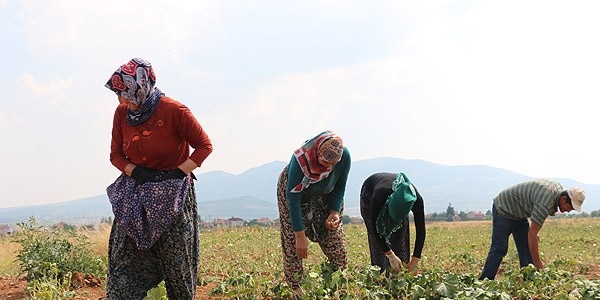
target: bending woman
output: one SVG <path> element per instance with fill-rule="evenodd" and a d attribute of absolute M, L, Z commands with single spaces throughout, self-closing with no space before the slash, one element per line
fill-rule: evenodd
<path fill-rule="evenodd" d="M 371 264 L 378 266 L 383 270 L 387 270 L 390 266 L 397 271 L 403 266 L 414 274 L 420 258 L 426 236 L 423 198 L 404 173 L 382 173 L 374 174 L 367 178 L 362 185 L 360 197 L 360 204 L 361 214 L 366 226 L 370 251 Z M 416 229 L 416 239 L 412 257 L 409 261 L 410 251 L 409 222 L 408 214 L 412 210 Z"/>
<path fill-rule="evenodd" d="M 347 253 L 344 232 L 342 228 L 343 199 L 345 191 L 346 183 L 351 164 L 350 154 L 344 146 L 341 138 L 331 131 L 325 131 L 306 142 L 295 151 L 289 163 L 280 174 L 277 187 L 278 206 L 281 225 L 281 239 L 284 262 L 284 271 L 286 280 L 296 295 L 301 294 L 300 283 L 303 272 L 302 260 L 308 257 L 309 240 L 317 242 L 335 269 L 345 268 L 347 264 Z"/>

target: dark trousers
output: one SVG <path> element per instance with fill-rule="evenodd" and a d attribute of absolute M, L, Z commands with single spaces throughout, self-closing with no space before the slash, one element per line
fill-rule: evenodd
<path fill-rule="evenodd" d="M 390 264 L 381 245 L 379 243 L 380 236 L 379 236 L 371 218 L 372 202 L 373 197 L 371 189 L 361 189 L 360 202 L 360 211 L 366 227 L 370 253 L 371 265 L 375 266 L 379 266 L 381 270 L 389 273 Z M 402 223 L 402 227 L 392 233 L 389 239 L 389 246 L 394 253 L 399 257 L 401 261 L 407 264 L 410 259 L 410 240 L 409 221 L 407 217 Z"/>
<path fill-rule="evenodd" d="M 192 184 L 188 198 L 185 202 L 182 214 L 149 250 L 139 250 L 134 242 L 124 230 L 113 224 L 109 240 L 108 274 L 106 286 L 107 300 L 140 300 L 145 298 L 148 290 L 152 289 L 164 280 L 167 291 L 168 299 L 191 300 L 195 298 L 199 256 L 199 237 L 200 233 L 198 225 L 197 208 L 195 193 Z"/>
<path fill-rule="evenodd" d="M 498 213 L 494 204 L 492 208 L 493 223 L 492 236 L 492 241 L 486 261 L 479 279 L 482 280 L 486 278 L 493 280 L 495 277 L 503 258 L 507 254 L 509 237 L 512 233 L 517 250 L 521 268 L 533 263 L 528 243 L 528 233 L 530 226 L 527 218 L 516 220 L 504 217 Z"/>

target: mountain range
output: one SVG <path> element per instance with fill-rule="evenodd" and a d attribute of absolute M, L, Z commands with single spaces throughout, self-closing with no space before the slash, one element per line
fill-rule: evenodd
<path fill-rule="evenodd" d="M 389 157 L 353 161 L 345 193 L 345 215 L 360 217 L 359 198 L 362 182 L 373 173 L 382 172 L 404 172 L 417 188 L 424 198 L 426 213 L 444 213 L 450 204 L 457 212 L 486 211 L 491 209 L 492 198 L 505 187 L 534 178 L 506 170 L 483 165 L 463 165 L 453 166 L 437 164 L 421 160 L 411 160 Z M 196 188 L 199 214 L 202 219 L 208 221 L 220 218 L 238 217 L 247 220 L 257 219 L 263 217 L 274 219 L 278 217 L 276 194 L 276 185 L 279 174 L 288 162 L 275 161 L 247 170 L 237 175 L 219 171 L 213 171 L 197 174 Z M 14 223 L 26 221 L 30 216 L 34 216 L 42 222 L 50 223 L 60 221 L 73 224 L 94 223 L 101 218 L 112 216 L 112 210 L 106 194 L 54 204 L 5 208 L 0 208 L 0 224 Z M 600 204 L 596 200 L 600 194 L 600 185 L 588 185 L 566 178 L 548 178 L 558 181 L 565 189 L 575 185 L 585 189 L 587 197 L 582 210 L 588 212 L 600 209 Z"/>

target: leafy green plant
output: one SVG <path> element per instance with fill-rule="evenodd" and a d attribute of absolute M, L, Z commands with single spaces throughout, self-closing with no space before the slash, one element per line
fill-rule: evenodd
<path fill-rule="evenodd" d="M 270 279 L 263 277 L 258 277 L 253 274 L 244 272 L 240 270 L 236 275 L 224 280 L 216 285 L 217 286 L 211 290 L 210 295 L 213 296 L 218 295 L 227 296 L 233 299 L 253 299 L 272 298 L 275 294 L 273 290 L 288 292 L 276 284 L 273 289 L 269 288 L 274 285 Z"/>
<path fill-rule="evenodd" d="M 548 220 L 540 234 L 540 249 L 546 268 L 537 271 L 532 265 L 520 269 L 517 255 L 511 240 L 511 249 L 503 261 L 496 280 L 478 280 L 490 244 L 491 222 L 439 222 L 427 224 L 427 240 L 417 275 L 394 271 L 389 277 L 377 267 L 370 266 L 369 249 L 364 225 L 345 225 L 349 263 L 345 270 L 334 270 L 326 263 L 327 259 L 315 242 L 310 245 L 310 255 L 304 262 L 304 276 L 301 282 L 304 292 L 303 299 L 531 299 L 600 299 L 600 282 L 597 258 L 600 254 L 600 218 L 588 218 L 575 221 L 566 219 Z M 198 284 L 210 287 L 210 294 L 216 298 L 233 299 L 290 299 L 292 292 L 284 279 L 280 236 L 278 227 L 255 227 L 206 231 L 202 232 Z M 76 248 L 77 239 L 61 230 L 34 225 L 26 223 L 31 233 L 24 229 L 20 238 L 31 248 L 35 239 L 40 250 L 35 253 L 19 252 L 20 258 L 31 258 L 31 263 L 23 264 L 21 272 L 44 275 L 28 284 L 27 290 L 32 299 L 73 299 L 67 279 L 60 271 L 73 264 L 97 266 L 96 262 L 101 260 L 102 278 L 105 271 L 106 261 L 95 257 L 83 248 L 80 262 L 74 264 L 72 259 L 44 259 L 51 256 L 48 247 L 58 252 Z M 167 299 L 164 282 L 147 293 L 146 300 Z M 65 237 L 68 242 L 50 241 L 60 236 Z M 569 235 L 564 235 L 565 228 L 569 228 Z"/>
<path fill-rule="evenodd" d="M 309 257 L 304 262 L 304 276 L 300 282 L 304 291 L 303 299 L 498 299 L 502 300 L 519 299 L 600 299 L 599 279 L 584 279 L 598 262 L 596 258 L 600 253 L 597 246 L 600 229 L 600 220 L 586 219 L 585 225 L 571 225 L 568 220 L 552 220 L 546 223 L 541 236 L 542 255 L 547 267 L 537 271 L 533 265 L 520 268 L 516 251 L 510 251 L 503 261 L 500 274 L 493 280 L 478 280 L 489 247 L 491 228 L 489 223 L 445 223 L 428 224 L 427 241 L 419 267 L 419 275 L 393 271 L 389 277 L 377 267 L 370 266 L 369 252 L 364 226 L 345 226 L 348 248 L 349 264 L 345 270 L 333 270 L 316 244 L 312 243 Z M 277 228 L 246 229 L 242 228 L 223 232 L 203 232 L 203 253 L 199 277 L 215 281 L 211 294 L 231 299 L 289 299 L 292 294 L 290 287 L 285 283 L 281 272 L 283 268 Z M 581 228 L 569 230 L 573 234 L 565 237 L 563 233 L 565 224 Z"/>
<path fill-rule="evenodd" d="M 167 293 L 164 281 L 163 281 L 156 287 L 152 289 L 147 292 L 147 296 L 143 299 L 146 300 L 168 300 Z"/>
<path fill-rule="evenodd" d="M 36 278 L 31 280 L 26 287 L 26 291 L 29 295 L 30 299 L 37 300 L 71 299 L 75 298 L 75 293 L 69 289 L 69 281 L 60 281 L 58 277 L 58 269 L 55 267 L 50 269 L 52 269 L 53 275 L 50 277 Z"/>
<path fill-rule="evenodd" d="M 26 276 L 30 293 L 43 294 L 56 288 L 69 287 L 71 274 L 76 271 L 99 278 L 104 278 L 106 273 L 106 259 L 93 257 L 87 247 L 91 245 L 86 236 L 79 234 L 72 229 L 46 228 L 40 225 L 35 218 L 31 217 L 28 222 L 18 224 L 18 230 L 14 241 L 20 244 L 22 248 L 17 257 L 21 270 Z"/>

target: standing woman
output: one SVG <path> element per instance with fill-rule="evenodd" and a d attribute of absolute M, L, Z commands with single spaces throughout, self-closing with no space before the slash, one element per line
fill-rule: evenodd
<path fill-rule="evenodd" d="M 360 200 L 361 214 L 366 226 L 370 251 L 371 264 L 379 266 L 383 270 L 387 270 L 391 266 L 394 270 L 399 271 L 401 266 L 405 266 L 408 270 L 415 274 L 424 244 L 426 234 L 423 198 L 404 173 L 387 173 L 381 172 L 372 175 L 365 180 L 361 189 Z M 409 222 L 408 216 L 412 210 L 416 229 L 416 238 L 412 257 L 409 261 L 410 251 Z"/>
<path fill-rule="evenodd" d="M 109 240 L 107 288 L 107 300 L 144 299 L 148 290 L 165 280 L 169 299 L 194 299 L 199 255 L 199 232 L 193 170 L 201 165 L 212 151 L 211 141 L 201 126 L 186 106 L 167 96 L 155 87 L 156 78 L 151 64 L 144 59 L 134 58 L 117 69 L 111 76 L 105 86 L 117 94 L 119 104 L 115 112 L 113 122 L 110 161 L 122 174 L 106 189 L 115 217 Z M 195 149 L 190 155 L 190 147 Z"/>
<path fill-rule="evenodd" d="M 308 258 L 309 239 L 318 244 L 334 268 L 340 269 L 346 267 L 348 260 L 344 232 L 342 228 L 343 201 L 347 178 L 351 164 L 350 154 L 344 146 L 341 138 L 331 131 L 325 131 L 306 142 L 295 151 L 288 165 L 284 168 L 279 177 L 277 189 L 278 204 L 281 227 L 281 236 L 284 264 L 284 271 L 286 280 L 296 295 L 302 293 L 300 283 L 303 272 L 302 259 Z"/>

